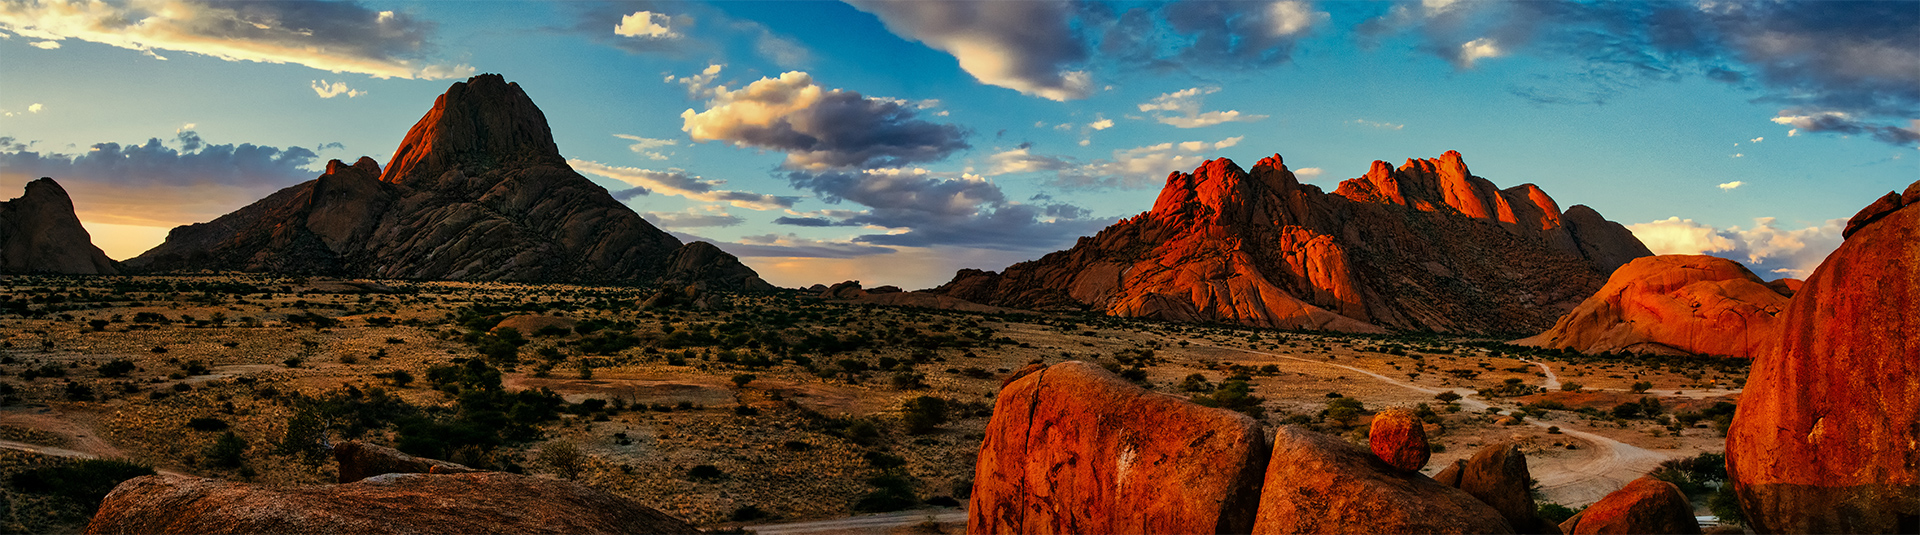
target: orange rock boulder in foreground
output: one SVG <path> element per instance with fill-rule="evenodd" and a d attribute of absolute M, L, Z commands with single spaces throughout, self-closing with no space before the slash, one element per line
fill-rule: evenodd
<path fill-rule="evenodd" d="M 1675 484 L 1645 476 L 1631 482 L 1621 489 L 1609 494 L 1560 526 L 1567 535 L 1633 534 L 1697 534 L 1702 533 L 1693 514 L 1693 506 Z"/>
<path fill-rule="evenodd" d="M 1257 422 L 1237 412 L 1202 407 L 1173 396 L 1146 391 L 1088 363 L 1073 361 L 1047 367 L 1014 380 L 1000 394 L 977 460 L 967 531 L 972 534 L 1055 533 L 1245 533 L 1251 529 L 1267 458 L 1266 442 Z"/>
<path fill-rule="evenodd" d="M 1621 352 L 1673 354 L 1681 353 L 1753 358 L 1772 347 L 1777 334 L 1776 315 L 1784 312 L 1790 299 L 1734 261 L 1703 255 L 1663 255 L 1635 259 L 1613 273 L 1606 285 L 1542 334 L 1515 343 L 1548 348 L 1569 348 L 1586 353 Z"/>
<path fill-rule="evenodd" d="M 1754 529 L 1764 533 L 1910 533 L 1920 528 L 1920 340 L 1920 222 L 1920 181 L 1898 194 L 1889 193 L 1852 218 L 1845 231 L 1846 239 L 1803 284 L 1783 316 L 1778 350 L 1757 357 L 1728 435 L 1726 454 L 1733 487 Z"/>
<path fill-rule="evenodd" d="M 1369 450 L 1387 464 L 1408 472 L 1416 472 L 1425 466 L 1431 455 L 1431 449 L 1425 433 L 1424 424 L 1411 411 L 1401 408 L 1387 410 L 1375 415 L 1369 430 Z"/>
<path fill-rule="evenodd" d="M 1489 534 L 1514 532 L 1499 512 L 1464 492 L 1441 484 L 1423 475 L 1390 465 L 1366 450 L 1332 437 L 1289 426 L 1278 430 L 1261 497 L 1255 534 L 1346 533 L 1466 533 Z"/>

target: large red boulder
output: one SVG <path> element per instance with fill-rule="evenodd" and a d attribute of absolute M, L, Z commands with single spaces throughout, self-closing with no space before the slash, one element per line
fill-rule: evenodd
<path fill-rule="evenodd" d="M 1777 333 L 1776 316 L 1784 312 L 1790 299 L 1735 261 L 1705 255 L 1665 255 L 1635 259 L 1614 272 L 1604 287 L 1560 319 L 1550 330 L 1515 343 L 1548 348 L 1569 348 L 1586 353 L 1619 352 L 1675 354 L 1680 353 L 1752 358 L 1774 346 Z"/>
<path fill-rule="evenodd" d="M 967 530 L 971 534 L 1054 533 L 1134 534 L 1139 533 L 1244 533 L 1250 531 L 1259 498 L 1259 486 L 1267 461 L 1266 442 L 1258 424 L 1247 416 L 1227 410 L 1206 408 L 1173 396 L 1146 391 L 1093 365 L 1073 360 L 1035 371 L 1013 381 L 1001 391 L 977 459 Z"/>
<path fill-rule="evenodd" d="M 1799 533 L 1893 533 L 1920 530 L 1920 340 L 1920 230 L 1920 181 L 1901 194 L 1887 194 L 1849 221 L 1845 242 L 1807 278 L 1784 315 L 1779 347 L 1756 360 L 1728 435 L 1726 452 L 1734 489 L 1753 527 L 1760 532 Z"/>
<path fill-rule="evenodd" d="M 1649 534 L 1692 535 L 1702 533 L 1693 514 L 1693 507 L 1684 494 L 1672 483 L 1644 476 L 1633 481 L 1583 510 L 1578 516 L 1561 526 L 1567 535 L 1584 535 L 1615 534 L 1630 535 Z"/>
<path fill-rule="evenodd" d="M 1261 496 L 1255 534 L 1344 533 L 1470 533 L 1479 534 L 1514 533 L 1501 514 L 1463 491 L 1444 486 L 1423 475 L 1389 465 L 1365 449 L 1328 436 L 1289 426 L 1277 430 Z"/>

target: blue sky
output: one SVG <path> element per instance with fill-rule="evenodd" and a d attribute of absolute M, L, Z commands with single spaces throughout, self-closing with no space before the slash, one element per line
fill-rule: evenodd
<path fill-rule="evenodd" d="M 576 168 L 682 239 L 712 239 L 779 284 L 797 286 L 851 279 L 916 288 L 937 285 L 961 267 L 994 269 L 1070 246 L 1074 239 L 1149 208 L 1167 173 L 1223 156 L 1245 164 L 1277 152 L 1305 180 L 1329 190 L 1378 159 L 1396 163 L 1459 149 L 1475 174 L 1504 186 L 1537 183 L 1565 207 L 1583 203 L 1630 227 L 1657 252 L 1705 252 L 1741 260 L 1767 278 L 1805 274 L 1838 243 L 1838 224 L 1876 196 L 1920 178 L 1920 1 L 1604 3 L 1537 1 L 1080 3 L 1040 1 L 886 2 L 210 2 L 203 0 L 0 3 L 0 193 L 47 175 L 67 185 L 98 244 L 121 260 L 157 244 L 171 226 L 205 221 L 317 174 L 327 160 L 370 156 L 382 162 L 446 85 L 477 72 L 497 72 L 522 85 L 546 114 L 561 149 Z"/>

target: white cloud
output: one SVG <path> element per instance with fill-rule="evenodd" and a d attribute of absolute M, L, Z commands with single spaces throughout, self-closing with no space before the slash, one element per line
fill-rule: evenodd
<path fill-rule="evenodd" d="M 1228 122 L 1248 122 L 1257 121 L 1269 117 L 1265 115 L 1243 115 L 1238 110 L 1210 111 L 1202 112 L 1200 108 L 1204 96 L 1221 91 L 1219 87 L 1196 87 L 1160 95 L 1148 102 L 1137 105 L 1139 110 L 1145 112 L 1154 112 L 1154 118 L 1159 122 L 1181 128 L 1196 128 L 1216 125 Z"/>
<path fill-rule="evenodd" d="M 1758 143 L 1762 142 L 1766 138 L 1762 137 L 1757 137 L 1749 140 L 1749 142 L 1754 143 Z"/>
<path fill-rule="evenodd" d="M 643 218 L 661 228 L 681 228 L 726 227 L 734 226 L 744 223 L 745 219 L 726 213 L 721 206 L 703 206 L 690 208 L 682 212 L 649 212 L 642 214 Z"/>
<path fill-rule="evenodd" d="M 716 189 L 725 181 L 706 181 L 677 169 L 659 171 L 627 167 L 610 166 L 596 162 L 570 158 L 567 163 L 577 171 L 605 177 L 633 186 L 632 190 L 614 193 L 617 197 L 628 198 L 634 195 L 645 195 L 655 191 L 669 195 L 679 196 L 698 201 L 730 204 L 737 207 L 763 211 L 790 208 L 797 198 Z"/>
<path fill-rule="evenodd" d="M 39 113 L 44 109 L 44 105 L 40 103 L 34 103 L 28 106 L 27 111 L 31 113 Z"/>
<path fill-rule="evenodd" d="M 1114 122 L 1110 119 L 1104 119 L 1104 118 L 1087 124 L 1086 127 L 1095 131 L 1103 130 L 1114 126 Z"/>
<path fill-rule="evenodd" d="M 199 54 L 230 61 L 297 64 L 333 72 L 352 72 L 378 77 L 439 79 L 472 76 L 472 66 L 436 64 L 418 57 L 422 50 L 431 49 L 432 22 L 418 21 L 407 15 L 373 11 L 353 3 L 319 5 L 303 2 L 263 2 L 229 3 L 200 0 L 135 1 L 122 5 L 96 0 L 0 2 L 0 29 L 38 40 L 76 39 L 139 51 L 164 61 L 157 51 L 168 50 Z"/>
<path fill-rule="evenodd" d="M 1054 172 L 1053 185 L 1066 188 L 1111 188 L 1134 189 L 1154 186 L 1170 172 L 1191 170 L 1212 157 L 1214 152 L 1237 145 L 1245 136 L 1237 136 L 1214 142 L 1192 141 L 1176 143 L 1171 142 L 1113 151 L 1111 157 L 1083 163 L 1071 158 L 1033 153 L 1029 147 L 1022 147 L 997 153 L 989 157 L 990 167 L 987 176 L 1041 172 Z"/>
<path fill-rule="evenodd" d="M 851 0 L 855 8 L 877 15 L 892 33 L 949 53 L 958 60 L 959 67 L 983 83 L 1013 89 L 1023 94 L 1059 101 L 1082 99 L 1091 94 L 1093 85 L 1088 71 L 1067 67 L 1087 60 L 1087 50 L 1070 21 L 1077 7 L 1065 1 L 1024 0 L 1020 1 L 926 0 L 904 1 Z"/>
<path fill-rule="evenodd" d="M 898 166 L 915 162 L 934 161 L 967 147 L 964 130 L 956 126 L 919 120 L 919 105 L 899 99 L 870 98 L 853 91 L 824 88 L 806 72 L 792 71 L 775 78 L 763 78 L 735 91 L 721 85 L 702 91 L 712 96 L 705 111 L 686 110 L 682 113 L 683 129 L 695 141 L 726 141 L 736 146 L 774 149 L 787 153 L 787 168 L 819 170 L 833 168 Z M 710 75 L 717 75 L 718 69 L 709 68 Z"/>
<path fill-rule="evenodd" d="M 1732 158 L 1740 158 L 1744 157 L 1744 153 L 1736 153 L 1731 155 Z"/>
<path fill-rule="evenodd" d="M 1312 167 L 1294 169 L 1293 172 L 1298 178 L 1305 179 L 1309 179 L 1317 177 L 1323 174 L 1324 170 L 1322 168 Z"/>
<path fill-rule="evenodd" d="M 1717 186 L 1720 189 L 1728 191 L 1741 187 L 1745 184 L 1743 181 L 1732 181 L 1730 182 L 1722 183 Z"/>
<path fill-rule="evenodd" d="M 1627 226 L 1655 254 L 1708 254 L 1741 262 L 1765 279 L 1786 276 L 1800 278 L 1808 276 L 1842 241 L 1840 234 L 1846 223 L 1846 219 L 1831 219 L 1820 225 L 1796 229 L 1777 228 L 1775 218 L 1756 218 L 1754 228 L 1746 229 L 1736 226 L 1720 229 L 1691 220 L 1672 217 L 1668 219 Z"/>
<path fill-rule="evenodd" d="M 1329 13 L 1315 10 L 1308 2 L 1297 0 L 1280 0 L 1268 5 L 1268 17 L 1272 25 L 1271 29 L 1274 36 L 1291 36 L 1304 33 L 1320 23 L 1327 21 L 1330 17 Z"/>
<path fill-rule="evenodd" d="M 61 44 L 56 41 L 38 41 L 36 42 L 30 43 L 30 46 L 46 50 L 61 49 Z"/>
<path fill-rule="evenodd" d="M 345 94 L 350 99 L 367 93 L 363 91 L 350 89 L 345 82 L 334 82 L 330 84 L 324 80 L 316 80 L 312 82 L 312 88 L 320 98 L 328 99 Z"/>
<path fill-rule="evenodd" d="M 645 39 L 671 39 L 681 37 L 671 28 L 672 18 L 668 15 L 642 10 L 622 17 L 621 22 L 615 26 L 614 33 L 621 36 Z"/>
<path fill-rule="evenodd" d="M 1363 119 L 1357 119 L 1351 122 L 1355 124 L 1377 128 L 1391 130 L 1402 130 L 1405 125 L 1385 122 L 1376 122 Z"/>
<path fill-rule="evenodd" d="M 636 142 L 627 147 L 632 151 L 654 160 L 667 160 L 669 155 L 653 150 L 660 147 L 677 145 L 677 141 L 669 139 L 657 139 L 625 134 L 613 134 L 614 137 L 630 140 Z"/>
<path fill-rule="evenodd" d="M 1494 38 L 1483 37 L 1461 44 L 1456 63 L 1467 68 L 1473 67 L 1479 59 L 1499 57 L 1505 54 Z"/>

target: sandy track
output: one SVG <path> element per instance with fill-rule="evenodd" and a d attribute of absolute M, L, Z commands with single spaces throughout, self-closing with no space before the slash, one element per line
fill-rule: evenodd
<path fill-rule="evenodd" d="M 1591 455 L 1585 460 L 1529 466 L 1530 475 L 1539 482 L 1543 494 L 1551 501 L 1572 507 L 1589 505 L 1650 471 L 1663 461 L 1684 456 L 1681 452 L 1662 452 L 1645 449 L 1589 432 L 1562 428 L 1560 433 L 1589 443 Z M 1285 355 L 1220 346 L 1203 346 L 1350 370 L 1398 387 L 1429 394 L 1437 394 L 1447 389 L 1430 388 L 1408 383 L 1365 369 L 1334 363 Z M 1457 402 L 1466 410 L 1476 412 L 1485 411 L 1490 405 L 1468 396 L 1477 393 L 1469 388 L 1449 389 L 1463 397 Z M 1550 384 L 1558 388 L 1558 379 L 1545 363 L 1531 362 L 1543 370 Z M 1528 424 L 1543 428 L 1550 427 L 1547 423 L 1531 420 L 1523 420 Z"/>
<path fill-rule="evenodd" d="M 914 510 L 817 521 L 749 526 L 744 529 L 762 535 L 822 535 L 884 533 L 900 527 L 915 525 L 930 521 L 942 524 L 957 522 L 964 523 L 967 519 L 967 511 L 963 509 Z"/>

